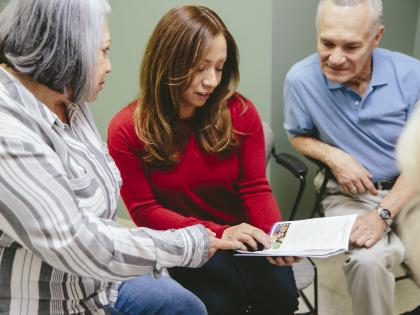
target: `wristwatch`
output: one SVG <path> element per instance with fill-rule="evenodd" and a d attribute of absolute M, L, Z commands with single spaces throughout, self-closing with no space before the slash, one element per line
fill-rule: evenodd
<path fill-rule="evenodd" d="M 389 228 L 392 223 L 391 213 L 389 209 L 384 208 L 379 205 L 378 204 L 375 208 L 375 211 L 376 209 L 378 213 L 380 218 L 385 221 L 385 222 Z"/>

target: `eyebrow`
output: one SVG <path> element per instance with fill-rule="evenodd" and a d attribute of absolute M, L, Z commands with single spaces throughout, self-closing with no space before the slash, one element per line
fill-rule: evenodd
<path fill-rule="evenodd" d="M 346 45 L 353 44 L 351 45 L 358 44 L 359 44 L 363 41 L 359 40 L 355 40 L 351 41 L 344 41 L 344 44 Z M 332 39 L 326 38 L 321 36 L 320 39 L 320 41 L 327 42 L 336 42 Z M 339 42 L 343 42 L 341 39 Z"/>

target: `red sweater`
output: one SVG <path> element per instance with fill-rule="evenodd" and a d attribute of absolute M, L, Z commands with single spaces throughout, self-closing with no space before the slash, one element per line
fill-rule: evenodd
<path fill-rule="evenodd" d="M 265 175 L 265 153 L 263 131 L 260 119 L 254 105 L 246 99 L 246 112 L 238 96 L 233 96 L 229 103 L 234 129 L 242 133 L 241 143 L 235 152 L 223 157 L 203 152 L 197 144 L 193 133 L 188 135 L 189 139 L 181 161 L 173 167 L 164 170 L 144 164 L 137 153 L 143 149 L 143 144 L 136 136 L 133 117 L 136 102 L 132 103 L 116 114 L 109 125 L 108 136 L 109 150 L 121 173 L 123 181 L 121 195 L 134 222 L 138 225 L 160 230 L 184 227 L 200 223 L 215 232 L 219 238 L 226 228 L 243 222 L 247 222 L 268 232 L 273 223 L 280 220 L 280 213 Z"/>

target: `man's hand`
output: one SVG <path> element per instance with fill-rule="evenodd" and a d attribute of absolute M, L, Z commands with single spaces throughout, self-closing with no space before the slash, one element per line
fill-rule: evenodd
<path fill-rule="evenodd" d="M 213 256 L 217 250 L 221 249 L 222 250 L 231 250 L 242 249 L 243 244 L 241 242 L 234 240 L 223 240 L 215 237 L 215 233 L 208 229 L 207 229 L 209 236 L 210 242 L 210 246 L 209 250 L 208 255 L 209 258 Z"/>
<path fill-rule="evenodd" d="M 372 176 L 361 164 L 350 155 L 339 149 L 332 147 L 330 151 L 330 156 L 327 163 L 340 186 L 341 192 L 356 194 L 368 191 L 373 195 L 377 195 L 378 193 L 371 180 Z"/>
<path fill-rule="evenodd" d="M 368 248 L 372 246 L 381 239 L 384 232 L 387 227 L 386 223 L 381 219 L 376 211 L 372 210 L 365 214 L 358 216 L 353 226 L 352 231 L 350 237 L 350 242 L 355 245 L 361 247 L 363 246 Z"/>
<path fill-rule="evenodd" d="M 246 223 L 241 224 L 237 225 L 225 229 L 223 233 L 221 238 L 224 240 L 234 240 L 239 241 L 242 245 L 241 250 L 248 250 L 246 249 L 258 250 L 258 242 L 265 248 L 270 248 L 270 243 L 269 236 L 262 230 L 251 225 Z"/>

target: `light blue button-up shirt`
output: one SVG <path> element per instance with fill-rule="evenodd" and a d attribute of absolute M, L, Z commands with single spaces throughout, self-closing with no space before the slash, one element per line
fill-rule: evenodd
<path fill-rule="evenodd" d="M 324 142 L 341 149 L 356 158 L 373 176 L 373 182 L 389 179 L 399 174 L 395 159 L 395 145 L 402 130 L 420 97 L 420 61 L 416 59 L 400 53 L 378 48 L 373 51 L 373 70 L 372 77 L 365 95 L 362 97 L 345 85 L 332 82 L 328 80 L 321 70 L 317 53 L 312 55 L 294 65 L 287 74 L 284 87 L 285 115 L 284 127 L 290 136 L 310 135 L 318 138 Z"/>

